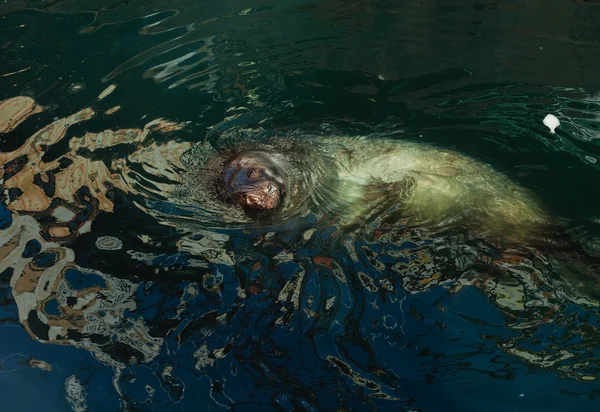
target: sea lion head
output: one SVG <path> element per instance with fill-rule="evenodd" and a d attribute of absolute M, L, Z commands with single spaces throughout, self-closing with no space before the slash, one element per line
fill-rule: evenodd
<path fill-rule="evenodd" d="M 224 183 L 224 192 L 228 201 L 241 206 L 244 210 L 252 212 L 271 211 L 281 204 L 286 188 L 286 176 L 280 164 L 271 153 L 259 151 L 244 151 L 233 156 L 225 163 L 222 174 Z"/>

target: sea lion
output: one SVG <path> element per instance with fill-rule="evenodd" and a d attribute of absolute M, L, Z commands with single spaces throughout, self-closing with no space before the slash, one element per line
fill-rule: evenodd
<path fill-rule="evenodd" d="M 371 219 L 384 208 L 397 208 L 402 217 L 410 217 L 414 225 L 443 228 L 460 226 L 488 234 L 492 237 L 515 240 L 534 235 L 538 227 L 550 220 L 541 204 L 534 195 L 488 165 L 459 153 L 415 142 L 367 137 L 354 138 L 330 137 L 278 137 L 272 139 L 261 148 L 261 144 L 239 146 L 218 154 L 208 162 L 210 169 L 221 169 L 215 176 L 223 199 L 247 211 L 267 213 L 282 209 L 284 218 L 299 214 L 295 210 L 312 210 L 319 216 L 326 214 L 337 216 L 348 225 Z"/>
<path fill-rule="evenodd" d="M 461 153 L 418 142 L 367 137 L 297 137 L 275 137 L 262 146 L 258 144 L 229 148 L 226 155 L 219 153 L 209 162 L 212 166 L 221 165 L 220 184 L 228 202 L 251 212 L 261 212 L 261 218 L 278 210 L 277 220 L 306 216 L 310 210 L 320 222 L 328 215 L 344 230 L 368 230 L 376 225 L 393 225 L 401 221 L 408 227 L 426 230 L 431 238 L 467 233 L 501 250 L 508 250 L 514 247 L 531 248 L 548 252 L 550 256 L 560 257 L 564 269 L 590 281 L 600 268 L 600 259 L 585 250 L 579 240 L 571 236 L 563 223 L 551 216 L 537 196 L 491 166 Z"/>

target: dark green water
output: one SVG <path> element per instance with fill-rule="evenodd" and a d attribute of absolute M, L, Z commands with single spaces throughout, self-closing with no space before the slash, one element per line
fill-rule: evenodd
<path fill-rule="evenodd" d="M 407 234 L 400 224 L 379 237 L 378 227 L 348 233 L 311 215 L 267 228 L 241 226 L 225 228 L 194 221 L 195 209 L 181 207 L 160 189 L 168 177 L 147 170 L 133 158 L 138 150 L 171 142 L 189 147 L 206 141 L 216 147 L 260 128 L 259 136 L 307 133 L 326 136 L 384 135 L 452 149 L 486 163 L 534 193 L 592 255 L 599 250 L 600 124 L 600 3 L 589 1 L 505 1 L 470 3 L 455 1 L 383 2 L 317 2 L 67 1 L 10 1 L 0 2 L 0 100 L 24 95 L 45 108 L 0 138 L 0 154 L 18 150 L 37 130 L 90 106 L 96 113 L 90 120 L 68 126 L 65 140 L 43 148 L 43 163 L 78 156 L 102 162 L 117 175 L 113 161 L 127 159 L 132 177 L 127 186 L 106 188 L 111 210 L 102 210 L 85 184 L 71 186 L 73 194 L 45 194 L 56 201 L 40 212 L 10 207 L 15 197 L 25 198 L 36 171 L 18 186 L 24 194 L 4 190 L 0 224 L 3 264 L 0 276 L 0 393 L 4 410 L 314 410 L 525 411 L 593 409 L 600 389 L 598 294 L 583 293 L 596 288 L 593 266 L 584 286 L 543 250 L 511 266 L 498 281 L 484 273 L 473 279 L 472 264 L 489 255 L 489 247 L 464 234 L 450 239 Z M 70 149 L 66 140 L 108 130 L 141 128 L 156 117 L 184 123 L 182 130 L 151 134 L 143 143 L 93 149 Z M 64 225 L 73 233 L 91 221 L 91 229 L 62 241 L 48 234 L 55 223 L 49 215 L 61 204 L 72 208 L 77 216 Z M 554 136 L 541 122 L 548 112 L 562 121 Z M 97 98 L 111 83 L 118 87 L 101 101 Z M 104 248 L 102 241 L 117 238 L 122 246 Z M 430 262 L 443 275 L 432 282 Z M 3 185 L 15 166 L 5 163 Z"/>

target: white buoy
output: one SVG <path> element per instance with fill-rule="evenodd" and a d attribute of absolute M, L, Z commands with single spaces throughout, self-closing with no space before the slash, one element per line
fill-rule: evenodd
<path fill-rule="evenodd" d="M 550 129 L 550 133 L 555 133 L 555 129 L 559 127 L 560 126 L 560 122 L 557 117 L 551 114 L 548 114 L 543 120 L 543 124 L 549 128 Z"/>

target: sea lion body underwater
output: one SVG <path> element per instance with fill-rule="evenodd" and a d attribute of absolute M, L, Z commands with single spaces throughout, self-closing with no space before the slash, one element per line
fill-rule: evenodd
<path fill-rule="evenodd" d="M 293 208 L 310 198 L 320 208 L 339 215 L 342 220 L 350 223 L 369 213 L 385 198 L 387 204 L 401 207 L 403 215 L 412 219 L 419 225 L 432 227 L 463 226 L 499 239 L 516 240 L 535 235 L 537 228 L 549 221 L 547 215 L 534 195 L 520 187 L 507 177 L 487 165 L 455 152 L 440 149 L 424 144 L 399 140 L 386 140 L 373 138 L 320 138 L 288 139 L 280 138 L 270 141 L 263 151 L 256 146 L 251 149 L 232 150 L 226 159 L 221 161 L 222 169 L 221 180 L 226 200 L 248 211 L 268 212 L 283 208 Z"/>
<path fill-rule="evenodd" d="M 490 166 L 460 153 L 421 143 L 372 137 L 321 137 L 277 137 L 264 144 L 243 145 L 215 156 L 209 163 L 217 169 L 216 186 L 221 188 L 222 199 L 243 209 L 250 218 L 275 215 L 278 221 L 314 211 L 318 219 L 333 217 L 342 230 L 362 229 L 374 222 L 393 224 L 401 220 L 409 227 L 423 229 L 432 237 L 467 233 L 496 249 L 499 254 L 512 250 L 542 251 L 562 273 L 569 273 L 600 299 L 600 288 L 595 275 L 600 272 L 600 260 L 588 245 L 570 234 L 564 224 L 551 216 L 536 196 Z"/>

